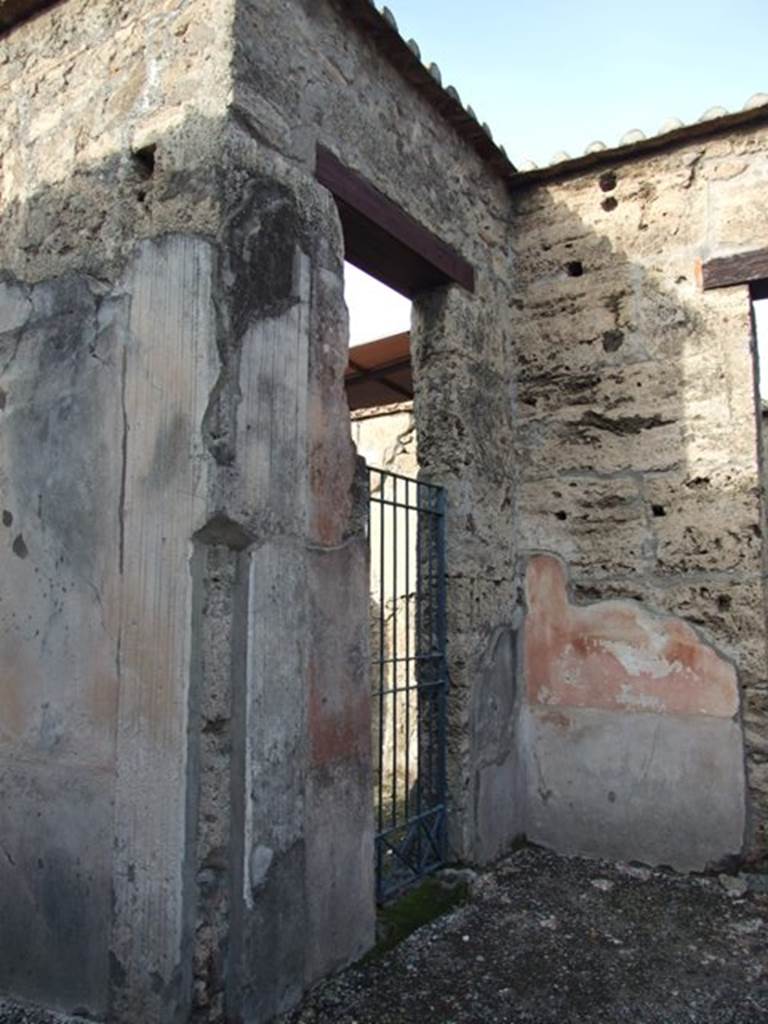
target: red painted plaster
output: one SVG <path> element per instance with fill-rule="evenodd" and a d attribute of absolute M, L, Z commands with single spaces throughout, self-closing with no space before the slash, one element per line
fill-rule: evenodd
<path fill-rule="evenodd" d="M 330 699 L 321 691 L 314 666 L 310 664 L 309 713 L 309 731 L 311 747 L 311 758 L 313 766 L 327 766 L 337 762 L 362 759 L 365 755 L 370 734 L 370 698 L 366 691 L 355 695 L 344 691 L 342 698 Z"/>
<path fill-rule="evenodd" d="M 684 715 L 698 714 L 726 718 L 732 717 L 738 710 L 738 684 L 734 667 L 698 638 L 693 629 L 680 619 L 653 614 L 634 602 L 617 600 L 602 601 L 588 606 L 572 606 L 568 600 L 566 568 L 556 557 L 538 554 L 530 559 L 526 576 L 527 612 L 524 629 L 525 670 L 529 703 L 550 706 L 599 708 L 625 712 L 650 712 Z"/>

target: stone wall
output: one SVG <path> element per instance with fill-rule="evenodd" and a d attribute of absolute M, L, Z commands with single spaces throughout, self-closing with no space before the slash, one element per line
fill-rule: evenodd
<path fill-rule="evenodd" d="M 759 452 L 762 424 L 758 423 L 748 287 L 703 293 L 696 282 L 695 261 L 759 247 L 766 231 L 767 130 L 753 127 L 677 148 L 658 155 L 611 164 L 549 184 L 522 185 L 513 200 L 514 294 L 508 318 L 515 351 L 506 369 L 511 405 L 518 419 L 514 466 L 505 465 L 514 505 L 492 525 L 501 544 L 511 532 L 521 559 L 521 585 L 529 555 L 546 550 L 564 561 L 575 606 L 596 602 L 597 617 L 605 599 L 628 599 L 638 615 L 670 614 L 693 626 L 699 639 L 736 666 L 741 696 L 731 718 L 744 725 L 750 795 L 746 805 L 739 773 L 741 730 L 724 724 L 719 748 L 726 761 L 717 798 L 709 797 L 717 782 L 704 767 L 719 741 L 693 739 L 711 725 L 693 723 L 691 735 L 676 711 L 663 711 L 663 729 L 678 730 L 677 754 L 688 748 L 689 774 L 682 773 L 672 750 L 655 754 L 660 777 L 669 780 L 665 801 L 652 794 L 647 815 L 635 786 L 632 807 L 606 806 L 609 784 L 598 798 L 587 781 L 601 772 L 594 730 L 586 747 L 575 730 L 571 761 L 561 728 L 548 736 L 514 734 L 521 760 L 508 759 L 509 778 L 487 799 L 536 840 L 549 840 L 559 849 L 609 855 L 641 856 L 686 867 L 744 852 L 757 857 L 765 847 L 765 823 L 768 816 L 764 559 Z M 474 734 L 509 714 L 512 733 L 537 702 L 526 695 L 531 669 L 504 626 L 490 676 L 481 661 L 472 664 L 475 689 Z M 549 788 L 533 781 L 540 765 L 550 778 L 562 768 L 590 806 L 557 815 Z M 654 848 L 640 841 L 641 825 L 628 829 L 619 816 L 652 823 L 654 806 L 659 836 L 676 821 L 698 823 Z M 627 744 L 636 728 L 638 765 L 645 763 L 648 717 L 606 724 L 606 745 L 619 734 Z M 475 437 L 474 458 L 502 455 L 503 435 L 489 422 L 483 451 Z M 451 609 L 450 644 L 467 621 L 465 607 Z M 695 813 L 683 816 L 674 801 L 674 778 Z M 386 441 L 386 417 L 377 421 L 381 451 L 394 446 L 396 432 Z M 514 595 L 503 610 L 506 624 L 517 622 Z M 730 806 L 729 825 L 710 816 Z M 622 782 L 639 781 L 628 764 Z M 416 405 L 417 426 L 421 438 L 423 408 Z M 635 631 L 628 624 L 624 640 L 631 645 Z M 548 817 L 558 823 L 554 830 L 539 824 Z M 588 842 L 582 824 L 595 824 Z"/>
<path fill-rule="evenodd" d="M 4 538 L 0 616 L 0 833 L 0 988 L 61 1008 L 115 1021 L 268 1020 L 318 978 L 361 954 L 374 938 L 365 482 L 357 469 L 343 389 L 347 337 L 341 227 L 333 199 L 314 179 L 316 145 L 327 147 L 475 265 L 476 292 L 444 287 L 415 298 L 412 336 L 419 471 L 448 494 L 451 839 L 455 855 L 483 862 L 503 852 L 526 825 L 522 674 L 517 669 L 523 557 L 540 548 L 558 554 L 569 568 L 576 602 L 628 597 L 691 622 L 740 672 L 755 811 L 766 809 L 763 559 L 747 290 L 700 294 L 693 279 L 693 259 L 757 246 L 765 236 L 765 131 L 746 130 L 548 185 L 522 187 L 511 201 L 505 184 L 333 2 L 142 0 L 131 5 L 63 0 L 4 36 L 0 74 L 9 109 L 0 127 L 0 419 L 0 504 Z"/>
<path fill-rule="evenodd" d="M 123 1019 L 128 989 L 135 1014 L 175 1019 L 191 978 L 183 960 L 187 840 L 189 656 L 192 590 L 188 553 L 193 532 L 205 518 L 205 476 L 198 425 L 217 372 L 212 301 L 213 243 L 190 233 L 211 231 L 217 205 L 206 166 L 225 104 L 223 42 L 232 13 L 218 3 L 165 4 L 166 33 L 156 30 L 157 5 L 141 2 L 121 11 L 116 5 L 71 1 L 39 15 L 3 38 L 0 81 L 5 103 L 0 135 L 1 270 L 2 466 L 0 473 L 6 540 L 2 553 L 2 734 L 0 741 L 3 831 L 0 987 L 63 1009 Z M 189 87 L 199 62 L 206 61 L 210 85 L 203 95 Z"/>
<path fill-rule="evenodd" d="M 499 522 L 512 508 L 514 477 L 509 371 L 512 360 L 508 324 L 497 312 L 509 307 L 512 276 L 508 245 L 509 198 L 505 185 L 422 97 L 404 87 L 403 77 L 363 33 L 352 27 L 337 3 L 287 4 L 246 0 L 238 7 L 233 108 L 239 121 L 283 162 L 313 168 L 316 142 L 322 143 L 425 226 L 458 250 L 476 269 L 475 295 L 453 286 L 415 297 L 411 330 L 420 467 L 424 479 L 446 486 L 448 496 L 449 600 L 452 625 L 449 652 L 451 684 L 449 773 L 451 841 L 455 855 L 484 860 L 501 852 L 518 830 L 512 819 L 501 819 L 478 795 L 499 773 L 506 778 L 511 751 L 505 738 L 472 727 L 472 700 L 483 700 L 486 687 L 477 670 L 490 655 L 496 630 L 507 625 L 515 597 L 515 532 L 499 530 Z M 492 451 L 486 440 L 491 435 L 499 441 Z"/>
<path fill-rule="evenodd" d="M 703 293 L 696 283 L 695 260 L 761 247 L 768 231 L 768 129 L 758 127 L 675 147 L 666 152 L 601 167 L 548 184 L 521 188 L 514 201 L 515 294 L 510 319 L 519 371 L 517 380 L 520 551 L 545 550 L 559 555 L 568 567 L 575 602 L 630 597 L 657 611 L 679 615 L 736 666 L 741 684 L 751 798 L 750 850 L 764 848 L 768 810 L 768 765 L 764 579 L 755 387 L 748 290 L 744 286 Z"/>
<path fill-rule="evenodd" d="M 118 1021 L 220 1020 L 225 1011 L 260 1020 L 294 1000 L 313 978 L 362 953 L 374 938 L 368 731 L 366 569 L 363 509 L 343 390 L 346 343 L 341 237 L 335 205 L 306 169 L 281 167 L 228 116 L 233 4 L 180 1 L 123 6 L 70 0 L 17 27 L 3 40 L 2 87 L 11 100 L 3 125 L 0 359 L 3 530 L 2 679 L 2 989 L 60 1009 Z"/>
<path fill-rule="evenodd" d="M 464 531 L 472 508 L 502 507 L 509 484 L 500 466 L 493 477 L 471 457 L 491 414 L 506 431 L 505 333 L 490 313 L 509 285 L 504 244 L 506 192 L 477 156 L 333 5 L 145 0 L 132 6 L 64 0 L 5 36 L 0 76 L 11 101 L 2 125 L 1 369 L 3 577 L 13 585 L 2 606 L 3 921 L 0 988 L 55 1007 L 112 1020 L 221 1020 L 224 1012 L 262 1021 L 294 1002 L 306 985 L 365 951 L 373 939 L 372 825 L 364 482 L 357 474 L 343 389 L 347 334 L 342 285 L 343 245 L 336 204 L 314 180 L 315 145 L 321 141 L 472 260 L 479 270 L 476 296 L 450 287 L 421 300 L 416 340 L 425 469 L 452 492 L 453 597 L 456 619 L 454 752 L 456 847 L 473 853 L 473 743 L 467 731 L 472 666 L 507 610 L 488 592 L 470 623 L 469 581 L 487 576 L 512 593 L 513 542 L 499 546 L 488 515 Z M 505 758 L 493 739 L 479 750 L 490 773 Z"/>
<path fill-rule="evenodd" d="M 496 628 L 506 623 L 515 592 L 514 534 L 498 535 L 497 518 L 511 503 L 511 409 L 507 377 L 510 359 L 506 324 L 493 312 L 509 305 L 510 267 L 506 240 L 509 200 L 504 186 L 428 104 L 415 95 L 404 96 L 402 76 L 329 4 L 288 10 L 279 4 L 244 4 L 240 10 L 234 104 L 239 118 L 286 160 L 313 163 L 315 141 L 320 141 L 473 263 L 478 276 L 474 296 L 454 286 L 415 299 L 412 336 L 420 464 L 425 477 L 448 489 L 449 598 L 453 625 L 449 655 L 452 685 L 449 783 L 455 853 L 480 860 L 499 852 L 517 830 L 487 810 L 489 829 L 503 828 L 486 850 L 477 847 L 478 825 L 478 772 L 493 776 L 507 761 L 512 751 L 470 728 L 471 701 L 484 687 L 476 685 L 476 668 L 486 655 Z M 491 428 L 499 439 L 501 456 L 485 459 L 485 440 Z M 265 37 L 274 41 L 268 52 L 258 44 Z M 290 77 L 283 74 L 287 60 L 295 71 Z"/>

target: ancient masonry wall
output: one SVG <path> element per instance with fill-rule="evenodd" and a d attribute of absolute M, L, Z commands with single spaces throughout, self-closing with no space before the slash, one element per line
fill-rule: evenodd
<path fill-rule="evenodd" d="M 768 129 L 758 126 L 545 184 L 522 187 L 515 200 L 512 233 L 515 290 L 509 320 L 515 348 L 516 380 L 519 545 L 521 554 L 541 550 L 559 555 L 568 568 L 574 602 L 631 597 L 651 609 L 680 616 L 736 666 L 741 686 L 751 804 L 748 844 L 753 853 L 765 848 L 768 813 L 768 691 L 766 687 L 766 626 L 754 358 L 747 287 L 735 287 L 703 293 L 696 283 L 694 261 L 762 247 L 768 234 Z"/>
<path fill-rule="evenodd" d="M 765 627 L 754 383 L 746 288 L 701 294 L 693 278 L 693 259 L 758 247 L 766 238 L 766 132 L 752 129 L 509 196 L 505 186 L 332 4 L 259 0 L 138 0 L 134 4 L 64 0 L 3 37 L 0 88 L 9 101 L 0 129 L 0 522 L 0 666 L 0 989 L 117 1022 L 270 1018 L 314 980 L 362 953 L 373 940 L 372 822 L 364 479 L 358 472 L 343 392 L 347 331 L 342 295 L 343 239 L 333 198 L 314 181 L 315 145 L 323 143 L 471 261 L 478 275 L 475 295 L 451 286 L 416 299 L 412 332 L 420 472 L 448 490 L 451 839 L 456 855 L 483 862 L 503 852 L 529 821 L 518 643 L 527 556 L 541 549 L 561 557 L 576 602 L 631 597 L 690 622 L 739 669 L 748 744 L 755 843 L 767 808 Z M 557 590 L 564 614 L 591 624 L 601 612 L 581 618 Z"/>
<path fill-rule="evenodd" d="M 477 282 L 474 296 L 457 287 L 438 289 L 414 302 L 412 335 L 416 417 L 419 423 L 419 462 L 424 478 L 446 486 L 448 494 L 449 595 L 451 623 L 450 777 L 452 842 L 456 855 L 482 860 L 500 854 L 518 829 L 511 817 L 501 819 L 483 794 L 498 776 L 502 792 L 510 789 L 511 737 L 478 725 L 472 702 L 486 704 L 487 675 L 478 676 L 478 666 L 492 662 L 496 633 L 507 629 L 515 595 L 515 538 L 512 531 L 500 531 L 499 524 L 512 509 L 514 486 L 509 368 L 512 357 L 507 324 L 497 311 L 508 308 L 512 277 L 507 242 L 510 200 L 505 186 L 424 100 L 406 88 L 401 76 L 340 12 L 340 4 L 297 5 L 247 0 L 238 7 L 233 108 L 237 120 L 279 164 L 313 168 L 316 142 L 321 142 L 414 217 L 454 247 L 475 266 Z M 491 451 L 486 438 L 496 436 L 500 444 Z"/>
<path fill-rule="evenodd" d="M 695 260 L 758 248 L 767 226 L 768 131 L 759 127 L 580 174 L 551 185 L 534 184 L 517 192 L 511 229 L 514 293 L 508 318 L 515 349 L 507 367 L 511 406 L 518 418 L 515 464 L 507 467 L 518 503 L 494 522 L 498 538 L 514 533 L 520 558 L 521 608 L 510 599 L 505 618 L 524 627 L 515 651 L 509 631 L 502 628 L 491 667 L 473 664 L 475 733 L 505 728 L 515 750 L 487 803 L 532 838 L 566 852 L 640 859 L 698 869 L 744 852 L 758 857 L 764 849 L 768 798 L 764 512 L 761 508 L 761 432 L 747 286 L 703 294 L 696 281 Z M 405 456 L 397 438 L 411 435 L 412 420 L 380 412 L 355 425 L 357 444 L 374 461 Z M 464 621 L 461 613 L 449 621 L 450 642 Z M 501 456 L 491 424 L 484 444 Z M 710 687 L 721 686 L 722 699 L 707 700 Z M 743 764 L 746 746 L 749 792 L 746 800 Z"/>
<path fill-rule="evenodd" d="M 477 295 L 446 288 L 418 305 L 415 338 L 425 469 L 451 491 L 453 523 L 455 845 L 471 856 L 487 856 L 506 845 L 506 823 L 490 816 L 494 839 L 475 851 L 475 761 L 491 777 L 510 755 L 494 734 L 473 739 L 467 730 L 472 667 L 505 619 L 516 564 L 512 538 L 500 546 L 491 514 L 510 502 L 506 467 L 476 465 L 474 454 L 491 423 L 510 439 L 505 333 L 492 314 L 509 288 L 505 190 L 377 52 L 329 5 L 142 0 L 130 6 L 67 0 L 12 30 L 3 40 L 0 85 L 11 100 L 2 125 L 0 387 L 3 588 L 0 639 L 2 820 L 0 989 L 55 1007 L 117 1021 L 221 1020 L 224 1011 L 257 1022 L 290 1005 L 312 981 L 361 954 L 373 940 L 372 822 L 364 483 L 358 474 L 343 391 L 346 345 L 341 229 L 333 199 L 314 180 L 315 145 L 321 141 L 459 250 L 478 267 Z"/>
<path fill-rule="evenodd" d="M 372 833 L 368 745 L 366 551 L 359 486 L 343 391 L 346 339 L 340 231 L 335 206 L 306 169 L 277 168 L 228 118 L 233 5 L 184 2 L 119 6 L 71 0 L 20 26 L 4 40 L 3 87 L 13 100 L 3 125 L 2 348 L 2 580 L 2 794 L 3 831 L 0 988 L 51 1006 L 116 1021 L 220 1020 L 225 1011 L 258 1020 L 295 1000 L 310 980 L 365 951 L 373 939 Z M 274 932 L 290 938 L 275 952 Z"/>
<path fill-rule="evenodd" d="M 206 518 L 206 457 L 199 424 L 218 372 L 212 304 L 218 211 L 212 161 L 226 100 L 225 41 L 232 15 L 227 5 L 206 2 L 120 5 L 72 0 L 41 14 L 4 37 L 0 49 L 0 89 L 4 98 L 0 184 L 0 384 L 2 520 L 0 634 L 0 767 L 3 858 L 0 868 L 0 989 L 66 1010 L 113 1018 L 174 1019 L 192 979 L 180 951 L 185 940 L 189 774 L 190 626 L 193 588 L 189 562 L 190 539 Z M 196 88 L 200 64 L 206 68 L 207 90 Z"/>

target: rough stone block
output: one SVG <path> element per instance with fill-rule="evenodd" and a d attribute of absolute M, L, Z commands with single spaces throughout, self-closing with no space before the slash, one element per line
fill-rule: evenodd
<path fill-rule="evenodd" d="M 729 466 L 717 469 L 705 476 L 689 472 L 658 475 L 647 479 L 644 484 L 644 494 L 655 541 L 656 571 L 666 575 L 682 575 L 687 573 L 738 571 L 742 574 L 759 572 L 762 553 L 759 500 L 754 472 L 739 472 L 738 467 Z"/>
<path fill-rule="evenodd" d="M 633 477 L 604 479 L 574 478 L 564 476 L 524 482 L 520 487 L 519 509 L 521 520 L 521 543 L 526 550 L 547 549 L 562 556 L 576 574 L 583 572 L 593 578 L 640 572 L 647 568 L 651 552 L 652 534 L 639 480 Z"/>

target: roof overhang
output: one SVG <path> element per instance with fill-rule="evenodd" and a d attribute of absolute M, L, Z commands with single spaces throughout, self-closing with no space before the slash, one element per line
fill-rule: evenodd
<path fill-rule="evenodd" d="M 410 332 L 405 332 L 382 338 L 350 349 L 348 366 L 345 375 L 345 383 L 350 411 L 387 406 L 411 400 L 413 396 L 413 386 L 410 351 Z"/>

